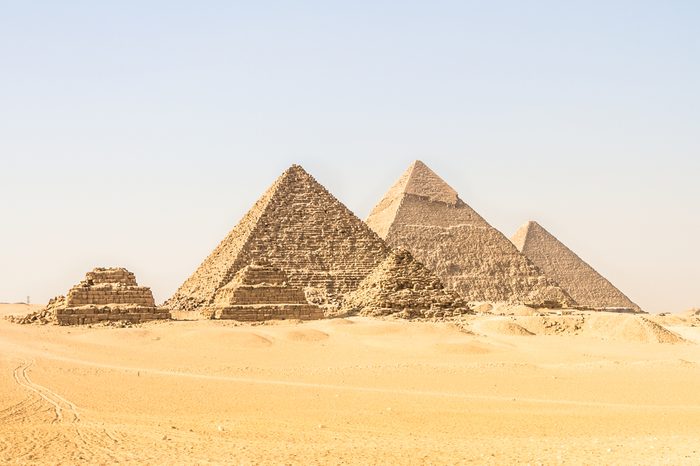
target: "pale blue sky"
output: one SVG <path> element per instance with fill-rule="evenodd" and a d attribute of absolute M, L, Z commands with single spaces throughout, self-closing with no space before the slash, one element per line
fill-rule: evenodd
<path fill-rule="evenodd" d="M 66 291 L 94 266 L 126 266 L 163 301 L 176 289 L 277 176 L 291 163 L 300 163 L 362 218 L 413 159 L 421 158 L 460 192 L 462 198 L 508 236 L 530 218 L 540 222 L 647 310 L 658 312 L 700 306 L 700 27 L 700 3 L 689 1 L 275 2 L 8 2 L 0 2 L 0 301 L 43 300 Z"/>

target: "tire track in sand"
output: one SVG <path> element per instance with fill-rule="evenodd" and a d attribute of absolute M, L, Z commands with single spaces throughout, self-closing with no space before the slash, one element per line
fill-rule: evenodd
<path fill-rule="evenodd" d="M 33 382 L 28 375 L 28 370 L 34 363 L 34 361 L 27 362 L 25 361 L 13 371 L 13 376 L 17 384 L 30 391 L 35 393 L 49 404 L 52 408 L 54 413 L 54 418 L 51 423 L 58 423 L 64 421 L 64 412 L 68 412 L 72 417 L 71 422 L 80 422 L 80 417 L 77 408 L 74 404 L 47 388 Z"/>
<path fill-rule="evenodd" d="M 27 449 L 14 456 L 14 460 L 30 459 L 39 450 L 60 439 L 63 444 L 69 443 L 75 446 L 75 453 L 79 458 L 92 461 L 117 460 L 114 453 L 114 448 L 118 441 L 115 437 L 102 428 L 99 433 L 83 423 L 77 406 L 69 400 L 52 390 L 42 385 L 36 383 L 29 377 L 29 372 L 35 361 L 23 361 L 13 370 L 13 378 L 17 384 L 39 398 L 30 397 L 0 412 L 0 420 L 15 420 L 14 416 L 20 415 L 22 420 L 36 419 L 36 414 L 42 411 L 40 406 L 47 403 L 53 416 L 52 425 L 58 424 L 67 426 L 68 430 L 47 439 L 38 432 L 26 437 L 23 443 Z M 37 407 L 34 411 L 28 413 L 28 407 Z"/>

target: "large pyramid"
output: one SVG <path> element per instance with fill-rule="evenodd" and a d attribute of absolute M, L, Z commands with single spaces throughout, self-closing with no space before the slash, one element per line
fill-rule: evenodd
<path fill-rule="evenodd" d="M 549 276 L 554 278 L 569 294 L 579 305 L 596 309 L 622 308 L 642 312 L 641 308 L 632 301 L 589 265 L 562 243 L 536 222 L 530 221 L 518 230 L 511 240 L 516 247 Z"/>
<path fill-rule="evenodd" d="M 300 166 L 294 164 L 280 176 L 236 226 L 166 303 L 171 309 L 192 310 L 214 303 L 217 292 L 232 280 L 235 274 L 244 267 L 257 261 L 263 261 L 287 274 L 291 286 L 303 289 L 317 301 L 335 301 L 340 295 L 352 290 L 388 255 L 389 249 L 379 237 Z"/>
<path fill-rule="evenodd" d="M 535 305 L 554 306 L 572 305 L 575 301 L 553 281 L 547 277 L 531 262 L 502 234 L 490 225 L 461 199 L 451 187 L 422 162 L 415 160 L 375 207 L 367 219 L 367 224 L 392 247 L 405 247 L 421 262 L 436 273 L 447 286 L 457 291 L 469 301 L 516 302 Z"/>

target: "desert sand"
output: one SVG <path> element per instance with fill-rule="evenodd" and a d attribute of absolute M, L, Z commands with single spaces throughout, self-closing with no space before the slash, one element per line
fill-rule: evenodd
<path fill-rule="evenodd" d="M 159 321 L 122 329 L 102 325 L 73 327 L 18 325 L 0 319 L 0 462 L 56 464 L 89 463 L 234 463 L 337 464 L 408 463 L 687 464 L 700 462 L 700 320 L 693 315 L 659 319 L 671 332 L 630 315 L 589 314 L 548 318 L 536 316 L 468 316 L 461 324 L 374 319 L 366 317 L 244 325 L 229 321 Z M 25 313 L 28 307 L 2 305 L 0 314 Z"/>

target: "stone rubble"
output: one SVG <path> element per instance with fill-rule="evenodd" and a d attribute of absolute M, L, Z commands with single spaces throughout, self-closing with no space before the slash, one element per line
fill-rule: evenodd
<path fill-rule="evenodd" d="M 346 295 L 342 308 L 349 314 L 358 314 L 366 316 L 389 316 L 405 318 L 437 318 L 457 316 L 471 312 L 465 302 L 456 292 L 446 289 L 438 277 L 419 262 L 405 249 L 397 248 L 373 271 L 362 281 L 357 290 Z"/>
<path fill-rule="evenodd" d="M 57 323 L 55 312 L 47 308 L 43 308 L 22 316 L 7 316 L 5 319 L 13 323 L 26 325 L 27 324 L 45 325 Z"/>

